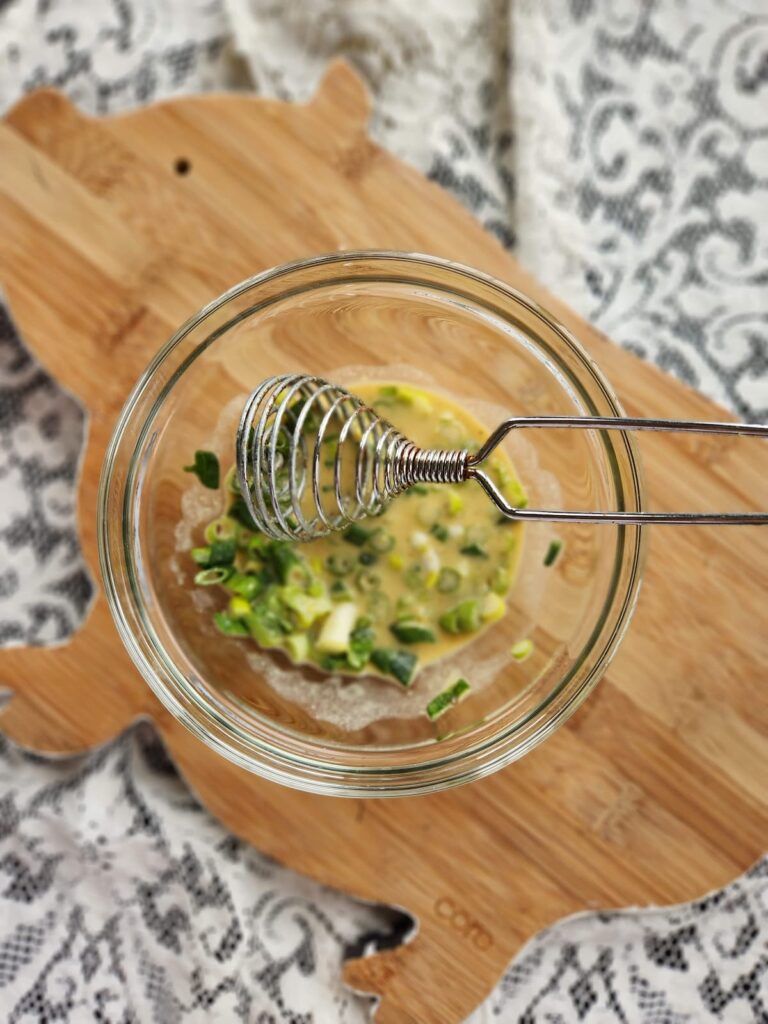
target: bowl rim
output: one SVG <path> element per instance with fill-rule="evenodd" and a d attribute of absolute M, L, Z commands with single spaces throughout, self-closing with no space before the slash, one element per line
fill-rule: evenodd
<path fill-rule="evenodd" d="M 189 317 L 157 352 L 131 390 L 116 421 L 103 461 L 97 501 L 97 530 L 99 562 L 104 591 L 118 633 L 138 671 L 168 711 L 202 741 L 235 764 L 270 780 L 306 791 L 337 796 L 359 797 L 415 795 L 457 786 L 492 773 L 537 746 L 572 715 L 600 680 L 627 630 L 639 596 L 647 540 L 642 527 L 618 526 L 614 567 L 608 593 L 591 634 L 558 683 L 529 714 L 468 749 L 413 764 L 352 766 L 317 756 L 297 755 L 285 747 L 256 739 L 238 729 L 232 713 L 225 715 L 216 704 L 190 689 L 142 613 L 143 603 L 134 585 L 131 589 L 144 635 L 154 638 L 149 648 L 162 660 L 173 686 L 159 677 L 157 664 L 153 664 L 139 642 L 125 607 L 109 548 L 115 526 L 107 512 L 115 484 L 116 464 L 127 428 L 154 373 L 195 328 L 234 299 L 266 283 L 320 267 L 359 262 L 410 263 L 455 275 L 488 286 L 527 309 L 552 329 L 581 364 L 617 416 L 625 415 L 616 395 L 597 364 L 565 326 L 535 300 L 492 275 L 451 260 L 420 253 L 361 248 L 298 259 L 265 270 L 234 285 Z M 552 715 L 545 713 L 580 669 L 611 612 L 615 622 L 583 680 Z M 636 508 L 644 506 L 644 489 L 639 455 L 632 435 L 622 434 Z M 131 577 L 132 538 L 128 525 L 130 473 L 122 483 L 119 551 Z M 546 716 L 522 742 L 513 742 L 522 727 L 541 715 Z M 634 538 L 623 571 L 629 575 L 622 591 L 615 592 L 629 538 Z M 147 427 L 145 422 L 128 460 L 133 469 Z M 364 748 L 348 746 L 359 758 L 365 758 Z M 277 729 L 266 720 L 269 731 Z"/>

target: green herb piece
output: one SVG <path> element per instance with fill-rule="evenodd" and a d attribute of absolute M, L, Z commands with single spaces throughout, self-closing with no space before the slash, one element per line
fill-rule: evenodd
<path fill-rule="evenodd" d="M 204 450 L 196 450 L 193 465 L 183 467 L 185 472 L 195 473 L 203 486 L 209 489 L 218 489 L 220 480 L 220 473 L 219 460 L 215 453 Z"/>
<path fill-rule="evenodd" d="M 369 547 L 378 554 L 383 554 L 391 551 L 395 544 L 395 539 L 391 533 L 383 528 L 376 528 L 370 536 L 368 543 Z"/>
<path fill-rule="evenodd" d="M 378 555 L 370 551 L 362 551 L 358 557 L 358 562 L 364 566 L 370 566 L 375 564 L 378 560 Z"/>
<path fill-rule="evenodd" d="M 343 532 L 343 539 L 348 543 L 358 547 L 364 546 L 371 536 L 373 531 L 361 526 L 357 523 L 353 523 Z"/>
<path fill-rule="evenodd" d="M 214 614 L 214 622 L 218 630 L 226 636 L 248 636 L 248 630 L 245 624 L 239 619 L 234 617 L 227 612 L 222 611 Z"/>
<path fill-rule="evenodd" d="M 446 542 L 449 538 L 449 533 L 447 529 L 444 525 L 435 522 L 431 527 L 430 532 L 441 542 Z"/>
<path fill-rule="evenodd" d="M 223 567 L 216 567 L 201 570 L 195 575 L 194 580 L 195 584 L 201 586 L 207 586 L 218 585 L 224 582 L 230 574 L 230 569 Z"/>
<path fill-rule="evenodd" d="M 510 650 L 510 653 L 513 658 L 518 661 L 524 661 L 533 653 L 534 647 L 533 640 L 526 638 L 515 643 Z"/>
<path fill-rule="evenodd" d="M 451 593 L 459 588 L 461 581 L 461 577 L 458 571 L 449 567 L 440 568 L 436 584 L 437 590 L 441 593 Z"/>
<path fill-rule="evenodd" d="M 386 674 L 392 676 L 405 687 L 409 686 L 412 680 L 417 660 L 416 655 L 408 651 L 389 648 L 377 648 L 372 651 L 370 660 L 378 670 Z"/>
<path fill-rule="evenodd" d="M 487 558 L 489 553 L 479 544 L 474 542 L 463 546 L 460 550 L 461 554 L 472 557 Z"/>
<path fill-rule="evenodd" d="M 354 558 L 338 553 L 333 553 L 325 559 L 325 568 L 332 574 L 338 576 L 344 576 L 351 572 L 355 564 Z"/>
<path fill-rule="evenodd" d="M 251 574 L 243 573 L 236 571 L 227 579 L 225 586 L 227 590 L 249 601 L 253 600 L 262 589 L 262 583 L 258 576 Z"/>
<path fill-rule="evenodd" d="M 451 707 L 466 697 L 471 689 L 470 685 L 466 679 L 461 678 L 438 694 L 427 704 L 426 713 L 430 720 L 435 720 Z"/>
<path fill-rule="evenodd" d="M 430 643 L 435 642 L 436 638 L 434 633 L 430 628 L 419 622 L 403 620 L 391 623 L 389 627 L 390 631 L 398 641 L 408 644 L 421 643 Z"/>
<path fill-rule="evenodd" d="M 552 566 L 558 558 L 563 548 L 563 542 L 559 539 L 553 539 L 550 543 L 543 561 L 543 564 L 546 568 Z"/>
<path fill-rule="evenodd" d="M 474 632 L 480 628 L 481 623 L 480 602 L 476 599 L 472 598 L 463 601 L 446 612 L 439 619 L 440 627 L 450 634 L 460 634 Z"/>
<path fill-rule="evenodd" d="M 357 670 L 361 669 L 368 663 L 375 644 L 375 633 L 367 619 L 359 619 L 350 637 L 347 659 L 351 668 Z"/>
<path fill-rule="evenodd" d="M 418 495 L 423 496 L 429 494 L 429 487 L 425 485 L 421 484 L 415 484 L 402 493 L 409 495 Z"/>

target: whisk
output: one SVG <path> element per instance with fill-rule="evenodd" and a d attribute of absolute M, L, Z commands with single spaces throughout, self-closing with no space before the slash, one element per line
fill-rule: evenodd
<path fill-rule="evenodd" d="M 499 424 L 478 451 L 421 449 L 360 399 L 339 386 L 312 375 L 292 374 L 268 377 L 247 397 L 235 441 L 239 487 L 252 517 L 265 534 L 275 539 L 310 540 L 347 527 L 365 517 L 378 514 L 392 498 L 416 484 L 454 484 L 476 479 L 505 518 L 522 521 L 603 522 L 622 524 L 768 524 L 768 513 L 727 513 L 578 511 L 513 507 L 481 466 L 511 430 L 534 428 L 605 429 L 731 434 L 768 438 L 768 426 L 709 422 L 617 417 L 569 416 L 512 417 Z"/>

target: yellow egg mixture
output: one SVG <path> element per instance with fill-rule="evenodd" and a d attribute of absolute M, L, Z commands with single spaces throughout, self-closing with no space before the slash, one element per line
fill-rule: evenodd
<path fill-rule="evenodd" d="M 205 543 L 190 552 L 200 568 L 195 578 L 197 585 L 214 585 L 222 598 L 215 620 L 220 632 L 266 648 L 281 648 L 296 664 L 309 663 L 329 673 L 377 675 L 389 678 L 407 688 L 420 667 L 452 653 L 505 614 L 505 598 L 512 586 L 523 536 L 523 525 L 505 520 L 474 481 L 458 485 L 417 485 L 394 500 L 381 514 L 352 525 L 348 530 L 305 543 L 271 541 L 255 531 L 231 470 L 222 486 L 222 515 L 205 529 Z M 409 384 L 360 382 L 349 388 L 406 436 L 424 448 L 479 448 L 489 430 L 449 398 Z M 497 450 L 486 467 L 510 503 L 523 507 L 525 494 L 506 455 Z M 459 699 L 469 687 L 462 681 L 449 701 Z M 435 705 L 429 716 L 434 717 L 444 709 Z"/>

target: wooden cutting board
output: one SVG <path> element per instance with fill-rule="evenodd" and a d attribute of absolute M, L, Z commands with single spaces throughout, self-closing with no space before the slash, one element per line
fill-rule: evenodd
<path fill-rule="evenodd" d="M 418 935 L 407 946 L 346 965 L 346 977 L 355 987 L 383 995 L 379 1024 L 448 1024 L 462 1020 L 486 994 L 525 939 L 557 918 L 584 908 L 685 901 L 732 879 L 759 856 L 767 841 L 768 528 L 655 529 L 639 613 L 607 678 L 569 724 L 524 760 L 480 783 L 438 795 L 389 801 L 348 801 L 300 794 L 250 776 L 212 753 L 162 710 L 122 649 L 102 595 L 74 640 L 62 648 L 0 651 L 0 681 L 16 691 L 1 724 L 13 739 L 38 751 L 75 751 L 109 739 L 139 715 L 151 714 L 193 790 L 230 829 L 293 868 L 361 897 L 401 904 L 420 919 Z M 83 401 L 91 416 L 80 486 L 79 517 L 84 554 L 96 576 L 95 494 L 103 453 L 120 405 L 140 371 L 179 323 L 222 290 L 270 265 L 330 250 L 370 247 L 422 251 L 472 264 L 522 289 L 548 308 L 579 337 L 615 386 L 630 415 L 722 418 L 722 410 L 609 343 L 534 282 L 454 200 L 366 137 L 369 101 L 359 80 L 345 64 L 335 64 L 306 107 L 232 95 L 181 99 L 108 120 L 86 119 L 56 92 L 41 91 L 23 100 L 0 125 L 0 280 L 26 342 L 52 374 Z M 768 509 L 768 456 L 757 441 L 659 438 L 645 458 L 654 506 Z"/>

